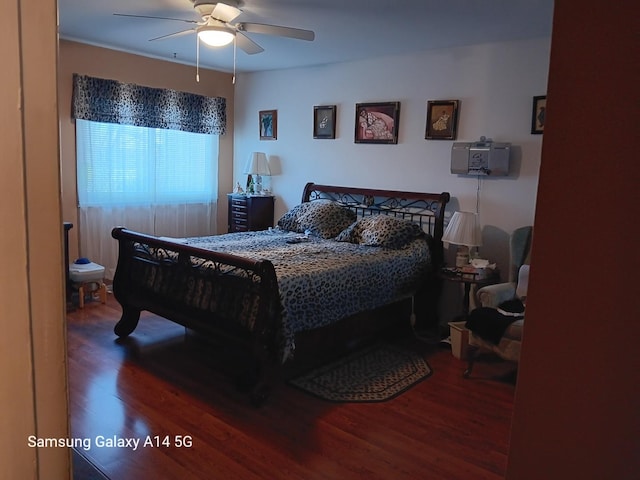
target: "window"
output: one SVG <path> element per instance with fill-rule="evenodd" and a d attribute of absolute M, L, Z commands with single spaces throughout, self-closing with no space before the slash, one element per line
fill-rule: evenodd
<path fill-rule="evenodd" d="M 77 167 L 78 200 L 80 207 L 185 204 L 215 202 L 217 194 L 218 135 L 193 133 L 176 130 L 150 128 L 110 123 L 105 123 L 76 119 Z"/>
<path fill-rule="evenodd" d="M 226 100 L 221 97 L 210 97 L 167 89 L 154 88 L 74 74 L 72 116 L 76 122 L 76 140 L 78 215 L 80 254 L 105 267 L 105 278 L 113 278 L 117 263 L 118 246 L 110 236 L 113 227 L 120 226 L 155 236 L 183 237 L 217 234 L 218 155 L 219 137 L 226 132 Z"/>

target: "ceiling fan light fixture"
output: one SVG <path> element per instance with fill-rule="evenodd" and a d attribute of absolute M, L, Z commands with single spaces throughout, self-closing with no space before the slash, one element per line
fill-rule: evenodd
<path fill-rule="evenodd" d="M 200 40 L 206 44 L 213 47 L 219 47 L 227 45 L 233 41 L 235 34 L 234 30 L 224 26 L 202 26 L 197 29 L 197 34 Z"/>

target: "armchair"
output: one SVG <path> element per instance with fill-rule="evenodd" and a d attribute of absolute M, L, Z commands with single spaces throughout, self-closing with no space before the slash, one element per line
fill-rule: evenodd
<path fill-rule="evenodd" d="M 533 229 L 530 225 L 516 229 L 512 234 L 510 240 L 510 264 L 508 282 L 486 286 L 479 289 L 476 294 L 478 304 L 482 308 L 489 308 L 496 309 L 496 316 L 501 316 L 497 311 L 498 307 L 508 301 L 516 299 L 525 301 L 529 270 L 531 241 Z M 463 375 L 466 379 L 471 375 L 476 358 L 483 351 L 493 352 L 505 360 L 517 363 L 519 360 L 521 343 L 523 334 L 524 318 L 513 321 L 504 331 L 498 342 L 492 341 L 474 331 L 474 327 L 467 321 L 467 327 L 470 331 L 469 340 L 468 365 Z M 491 317 L 487 315 L 486 322 L 492 321 Z"/>

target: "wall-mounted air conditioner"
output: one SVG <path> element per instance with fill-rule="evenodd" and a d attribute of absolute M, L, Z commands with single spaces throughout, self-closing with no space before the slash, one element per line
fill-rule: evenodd
<path fill-rule="evenodd" d="M 510 143 L 497 143 L 482 136 L 478 142 L 457 142 L 453 144 L 451 156 L 451 174 L 504 176 L 509 174 Z"/>

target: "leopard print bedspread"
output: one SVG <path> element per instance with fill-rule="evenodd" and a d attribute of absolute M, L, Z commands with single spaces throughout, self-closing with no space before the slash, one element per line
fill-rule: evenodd
<path fill-rule="evenodd" d="M 302 235 L 277 229 L 264 231 L 235 233 L 187 239 L 185 243 L 201 248 L 237 255 L 257 260 L 269 259 L 275 268 L 283 311 L 282 319 L 283 357 L 287 358 L 295 348 L 295 333 L 321 327 L 361 311 L 373 309 L 408 296 L 416 289 L 420 280 L 429 267 L 430 252 L 425 238 L 418 238 L 402 249 L 395 250 L 324 239 L 310 235 L 299 243 L 288 243 Z"/>

